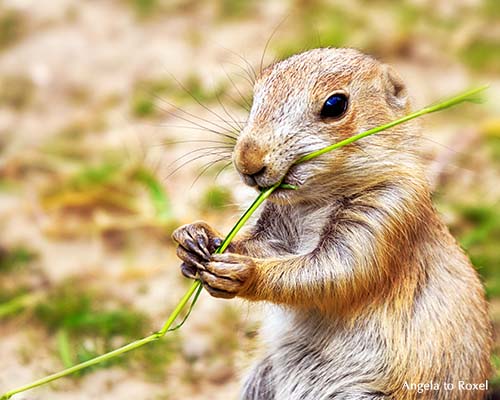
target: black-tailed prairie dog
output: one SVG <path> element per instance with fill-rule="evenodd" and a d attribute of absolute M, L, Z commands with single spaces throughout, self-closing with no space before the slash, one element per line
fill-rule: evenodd
<path fill-rule="evenodd" d="M 482 399 L 485 395 L 484 386 L 490 372 L 491 331 L 483 288 L 476 272 L 433 208 L 423 165 L 417 151 L 419 136 L 412 124 L 400 125 L 304 163 L 294 164 L 301 156 L 360 132 L 403 116 L 411 110 L 405 85 L 394 69 L 353 49 L 320 48 L 299 54 L 265 68 L 255 83 L 253 104 L 247 121 L 237 140 L 233 156 L 234 164 L 246 184 L 260 188 L 269 187 L 280 180 L 298 186 L 297 190 L 277 189 L 263 207 L 255 224 L 237 238 L 224 255 L 213 254 L 222 235 L 203 222 L 183 226 L 174 232 L 184 275 L 200 279 L 212 296 L 227 298 L 237 297 L 267 303 L 269 308 L 262 330 L 267 355 L 255 365 L 242 389 L 242 398 L 250 400 L 397 399 Z"/>

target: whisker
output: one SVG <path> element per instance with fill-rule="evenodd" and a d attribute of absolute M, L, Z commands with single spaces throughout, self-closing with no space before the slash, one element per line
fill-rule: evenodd
<path fill-rule="evenodd" d="M 211 109 L 202 102 L 190 91 L 176 78 L 171 73 L 171 78 L 191 97 L 194 101 L 206 110 L 211 114 L 215 116 L 218 120 L 226 124 L 231 129 L 235 131 L 238 131 L 238 129 L 231 125 L 228 121 L 223 118 L 217 113 Z"/>
<path fill-rule="evenodd" d="M 216 155 L 224 154 L 225 153 L 221 153 L 213 154 L 215 153 L 212 153 L 208 154 L 204 154 L 196 156 L 184 162 L 176 168 L 169 174 L 167 175 L 165 179 L 167 179 L 180 169 L 190 163 L 200 159 Z M 230 157 L 232 153 L 227 153 L 225 157 L 228 158 Z"/>
<path fill-rule="evenodd" d="M 231 133 L 235 134 L 239 133 L 236 130 L 234 131 L 229 130 L 225 127 L 219 125 L 210 120 L 201 117 L 185 110 L 155 93 L 149 90 L 149 93 L 154 99 L 171 107 L 177 111 L 181 113 L 206 123 L 213 125 L 222 130 L 222 132 L 209 127 L 203 125 L 198 122 L 189 119 L 171 111 L 164 107 L 155 104 L 155 108 L 162 112 L 167 114 L 172 117 L 177 118 L 196 126 L 199 130 L 203 130 L 214 134 L 227 136 L 236 139 L 236 136 L 231 135 Z M 143 123 L 146 125 L 157 127 L 159 124 L 149 124 Z M 164 126 L 168 127 L 168 125 L 161 124 L 158 126 Z"/>
<path fill-rule="evenodd" d="M 278 24 L 273 30 L 271 34 L 267 40 L 260 60 L 260 65 L 259 70 L 261 75 L 262 73 L 263 65 L 265 56 L 270 43 L 272 39 L 277 32 L 278 30 L 289 17 L 291 13 L 288 13 Z"/>
<path fill-rule="evenodd" d="M 192 154 L 201 152 L 206 151 L 204 152 L 209 152 L 213 155 L 215 151 L 221 150 L 226 151 L 232 151 L 233 147 L 231 146 L 208 146 L 210 147 L 205 147 L 191 150 L 184 154 L 180 156 L 170 163 L 167 167 L 168 168 L 172 166 L 179 161 L 187 157 Z"/>
<path fill-rule="evenodd" d="M 241 59 L 246 65 L 248 67 L 249 71 L 245 68 L 241 67 L 239 64 L 233 63 L 235 65 L 239 67 L 243 70 L 248 73 L 249 76 L 252 81 L 252 87 L 258 77 L 255 69 L 249 61 L 244 57 L 235 51 L 223 46 L 221 46 L 222 48 Z"/>
<path fill-rule="evenodd" d="M 232 161 L 231 161 L 226 164 L 219 170 L 215 176 L 214 181 L 215 183 L 217 180 L 217 179 L 220 175 L 228 166 L 232 165 Z"/>
<path fill-rule="evenodd" d="M 239 108 L 244 110 L 249 113 L 250 112 L 250 108 L 244 104 L 241 103 L 232 96 L 231 94 L 227 93 L 226 94 L 226 95 L 233 103 L 234 104 L 239 107 Z"/>
<path fill-rule="evenodd" d="M 216 98 L 218 102 L 222 108 L 224 112 L 236 125 L 240 132 L 243 128 L 243 125 L 238 121 L 229 113 L 227 109 L 224 105 L 219 96 L 220 95 L 216 95 Z"/>
<path fill-rule="evenodd" d="M 319 30 L 317 26 L 314 27 L 314 28 L 316 36 L 317 46 L 319 48 L 323 47 L 321 40 L 321 36 Z"/>
<path fill-rule="evenodd" d="M 226 136 L 229 142 L 236 142 L 236 137 L 231 136 L 229 137 L 228 138 L 226 134 L 227 133 L 217 131 L 202 127 L 194 126 L 177 125 L 167 124 L 160 124 L 158 125 L 154 125 L 155 127 L 158 126 L 166 128 L 179 129 L 187 129 L 201 131 L 212 133 L 214 133 L 218 135 Z"/>
<path fill-rule="evenodd" d="M 230 140 L 235 141 L 237 140 L 237 137 L 228 132 L 224 132 L 218 131 L 217 130 L 206 127 L 195 121 L 189 120 L 189 119 L 182 116 L 174 113 L 166 109 L 159 107 L 160 110 L 167 113 L 168 114 L 173 117 L 178 118 L 195 126 L 195 127 L 200 128 L 197 130 L 199 130 L 214 134 L 216 135 L 225 137 Z M 183 128 L 187 128 L 189 127 L 185 127 Z"/>
<path fill-rule="evenodd" d="M 221 143 L 228 144 L 234 144 L 238 138 L 227 133 L 218 131 L 217 131 L 201 125 L 195 122 L 182 117 L 167 110 L 157 107 L 161 111 L 166 113 L 173 117 L 180 118 L 180 119 L 194 125 L 179 125 L 169 124 L 159 123 L 161 124 L 153 123 L 141 122 L 141 125 L 157 128 L 159 127 L 175 129 L 185 129 L 199 131 L 216 134 L 223 137 Z"/>
<path fill-rule="evenodd" d="M 225 160 L 227 160 L 227 157 L 221 157 L 217 159 L 209 162 L 204 166 L 202 170 L 197 176 L 192 183 L 190 187 L 191 189 L 195 184 L 201 177 L 201 176 L 213 166 L 216 164 Z"/>
<path fill-rule="evenodd" d="M 227 128 L 207 119 L 202 118 L 194 114 L 182 109 L 179 107 L 158 95 L 154 95 L 155 98 L 161 102 L 166 104 L 178 111 L 184 114 L 210 124 L 214 126 L 223 131 L 227 131 Z M 185 121 L 200 127 L 205 128 L 201 124 L 197 123 L 170 111 L 166 109 L 160 108 L 163 111 L 168 113 L 173 116 L 177 117 Z M 232 132 L 223 134 L 231 137 L 235 138 L 236 137 L 229 134 L 231 133 L 238 133 L 236 132 Z M 222 133 L 218 131 L 213 130 L 209 130 L 218 134 L 222 134 Z"/>
<path fill-rule="evenodd" d="M 225 74 L 229 81 L 235 89 L 238 94 L 243 101 L 248 107 L 247 112 L 251 107 L 251 103 L 245 97 L 240 90 L 224 67 L 222 67 L 223 70 Z"/>
<path fill-rule="evenodd" d="M 233 72 L 234 74 L 243 79 L 249 84 L 252 89 L 254 85 L 254 82 L 251 77 L 250 79 L 248 76 L 248 71 L 244 69 L 242 70 L 246 73 L 244 74 L 242 74 L 237 72 Z M 229 62 L 229 64 L 237 66 L 239 66 L 238 64 Z"/>
<path fill-rule="evenodd" d="M 213 140 L 207 139 L 194 139 L 192 140 L 172 140 L 174 141 L 166 140 L 162 143 L 151 145 L 154 146 L 164 146 L 180 144 L 195 143 L 207 143 L 216 144 L 227 145 L 231 147 L 232 148 L 234 148 L 234 143 L 232 143 L 224 141 Z"/>
<path fill-rule="evenodd" d="M 193 130 L 202 131 L 224 137 L 232 141 L 236 141 L 237 137 L 235 132 L 229 131 L 224 129 L 220 130 L 213 129 L 209 127 L 204 126 L 197 122 L 189 119 L 178 114 L 172 112 L 164 108 L 159 107 L 160 110 L 168 114 L 174 118 L 178 118 L 185 122 L 186 122 L 192 125 L 184 125 L 164 124 L 160 124 L 154 125 L 161 127 L 179 129 L 189 129 Z"/>

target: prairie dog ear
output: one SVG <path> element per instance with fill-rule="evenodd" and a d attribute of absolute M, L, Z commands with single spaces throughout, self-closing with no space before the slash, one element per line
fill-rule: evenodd
<path fill-rule="evenodd" d="M 406 86 L 399 74 L 398 74 L 394 68 L 386 64 L 382 68 L 382 80 L 386 93 L 386 97 L 389 104 L 394 106 L 400 109 L 405 110 L 409 107 L 409 100 L 407 91 Z"/>

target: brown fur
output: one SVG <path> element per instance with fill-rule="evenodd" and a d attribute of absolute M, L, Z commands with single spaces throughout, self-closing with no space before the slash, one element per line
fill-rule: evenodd
<path fill-rule="evenodd" d="M 244 399 L 482 399 L 485 391 L 417 391 L 405 389 L 405 383 L 448 382 L 458 386 L 458 381 L 481 383 L 490 375 L 491 330 L 482 286 L 475 271 L 434 210 L 423 168 L 419 160 L 415 127 L 409 124 L 393 128 L 302 164 L 294 164 L 302 155 L 404 115 L 410 108 L 404 83 L 392 68 L 352 49 L 317 49 L 297 55 L 268 67 L 256 82 L 252 110 L 234 150 L 235 165 L 248 184 L 267 187 L 282 179 L 300 187 L 297 191 L 278 189 L 270 198 L 254 226 L 223 255 L 212 254 L 221 236 L 205 224 L 199 223 L 181 227 L 174 234 L 185 275 L 200 278 L 211 295 L 228 298 L 238 296 L 254 301 L 265 301 L 276 305 L 268 346 L 268 356 L 256 368 L 244 388 Z M 321 119 L 319 114 L 326 98 L 337 91 L 349 96 L 349 108 L 341 118 L 330 120 Z"/>

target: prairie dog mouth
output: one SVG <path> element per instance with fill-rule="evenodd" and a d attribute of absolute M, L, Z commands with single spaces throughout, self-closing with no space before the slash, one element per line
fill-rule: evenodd
<path fill-rule="evenodd" d="M 257 189 L 262 190 L 266 189 L 272 186 L 281 181 L 281 183 L 293 186 L 298 187 L 306 181 L 299 178 L 297 169 L 297 165 L 292 165 L 282 176 L 282 178 L 276 180 L 270 184 L 265 186 L 257 185 Z"/>

